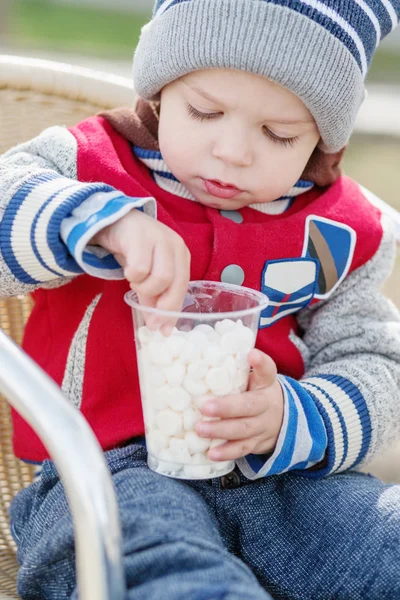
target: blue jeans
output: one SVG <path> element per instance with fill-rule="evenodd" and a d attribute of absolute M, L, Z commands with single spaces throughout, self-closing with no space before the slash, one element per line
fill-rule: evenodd
<path fill-rule="evenodd" d="M 146 450 L 138 444 L 109 451 L 106 455 L 118 498 L 123 536 L 124 564 L 129 600 L 267 600 L 272 598 L 292 600 L 392 600 L 400 598 L 400 486 L 386 485 L 373 477 L 353 472 L 312 481 L 289 474 L 271 477 L 251 482 L 235 471 L 235 489 L 223 489 L 220 479 L 184 482 L 163 477 L 150 471 L 146 465 Z M 73 526 L 63 487 L 52 462 L 46 460 L 40 480 L 19 493 L 11 505 L 12 532 L 18 545 L 18 559 L 21 565 L 18 582 L 18 590 L 23 599 L 68 599 L 77 597 L 75 575 Z"/>

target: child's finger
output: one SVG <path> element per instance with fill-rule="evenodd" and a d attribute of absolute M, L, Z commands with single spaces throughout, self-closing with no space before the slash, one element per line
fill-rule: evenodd
<path fill-rule="evenodd" d="M 226 419 L 232 418 L 257 416 L 266 411 L 267 407 L 267 399 L 263 395 L 250 392 L 246 392 L 241 394 L 222 397 L 218 397 L 209 400 L 204 403 L 201 409 L 201 413 L 205 416 L 214 417 L 218 417 Z"/>
<path fill-rule="evenodd" d="M 208 451 L 207 455 L 210 460 L 216 461 L 235 460 L 252 453 L 256 450 L 259 444 L 259 440 L 256 438 L 250 438 L 248 439 L 230 441 L 215 447 Z M 265 453 L 272 451 L 274 446 L 272 440 L 270 447 L 266 447 Z"/>
<path fill-rule="evenodd" d="M 196 425 L 196 433 L 202 437 L 213 439 L 238 440 L 245 439 L 267 433 L 267 426 L 265 420 L 261 419 L 258 417 L 251 417 L 231 419 L 225 419 L 217 421 L 199 421 Z"/>
<path fill-rule="evenodd" d="M 249 378 L 249 384 L 248 389 L 252 391 L 264 388 L 269 387 L 275 382 L 277 371 L 275 362 L 266 354 L 256 349 L 249 352 L 248 359 L 249 363 L 253 370 Z"/>

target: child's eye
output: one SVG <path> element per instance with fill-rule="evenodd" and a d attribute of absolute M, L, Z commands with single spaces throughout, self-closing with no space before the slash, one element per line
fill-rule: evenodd
<path fill-rule="evenodd" d="M 222 113 L 218 112 L 214 113 L 204 113 L 197 110 L 192 106 L 188 103 L 187 104 L 187 110 L 190 116 L 195 119 L 202 121 L 214 119 L 220 116 Z"/>
<path fill-rule="evenodd" d="M 279 143 L 285 146 L 292 146 L 298 141 L 298 137 L 290 137 L 286 138 L 280 137 L 276 135 L 270 130 L 266 127 L 264 127 L 263 130 L 264 134 L 273 141 L 277 143 Z"/>

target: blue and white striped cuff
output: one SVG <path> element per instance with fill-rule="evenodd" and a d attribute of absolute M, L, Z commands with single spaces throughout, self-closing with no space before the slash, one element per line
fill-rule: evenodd
<path fill-rule="evenodd" d="M 239 468 L 246 477 L 252 480 L 267 476 L 279 474 L 294 470 L 305 470 L 317 464 L 324 458 L 328 439 L 323 420 L 310 394 L 304 389 L 300 383 L 291 378 L 279 375 L 278 378 L 284 394 L 284 419 L 274 452 L 271 456 L 259 455 L 249 455 L 236 461 Z"/>
<path fill-rule="evenodd" d="M 368 408 L 360 391 L 352 382 L 340 376 L 332 375 L 319 375 L 306 378 L 301 383 L 310 395 L 323 418 L 328 438 L 328 443 L 325 461 L 321 468 L 303 473 L 304 476 L 319 478 L 335 472 L 340 472 L 353 468 L 363 460 L 368 451 L 371 440 L 371 422 Z"/>
<path fill-rule="evenodd" d="M 96 193 L 115 196 L 116 192 L 111 186 L 100 183 L 83 184 L 47 171 L 33 177 L 20 186 L 5 209 L 0 230 L 0 250 L 3 258 L 16 279 L 26 284 L 39 285 L 59 277 L 70 277 L 82 273 L 83 269 L 74 258 L 60 237 L 61 222 L 72 213 L 74 209 Z"/>
<path fill-rule="evenodd" d="M 156 202 L 152 197 L 140 198 L 133 198 L 125 196 L 114 190 L 110 192 L 101 192 L 93 194 L 73 210 L 71 216 L 65 217 L 60 226 L 61 236 L 77 263 L 84 272 L 103 279 L 124 279 L 123 270 L 111 253 L 99 247 L 88 245 L 89 240 L 99 231 L 120 219 L 133 209 L 139 209 L 155 219 L 156 215 Z"/>

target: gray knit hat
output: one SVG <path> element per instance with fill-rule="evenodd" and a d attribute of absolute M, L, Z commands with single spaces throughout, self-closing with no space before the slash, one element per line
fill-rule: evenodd
<path fill-rule="evenodd" d="M 165 85 L 192 71 L 208 68 L 229 68 L 243 70 L 264 76 L 292 91 L 303 101 L 315 118 L 326 151 L 335 152 L 345 146 L 351 134 L 356 116 L 365 95 L 364 80 L 375 50 L 381 40 L 397 25 L 400 15 L 400 0 L 157 0 L 152 20 L 143 28 L 134 62 L 134 86 L 139 95 L 147 99 L 154 99 Z"/>

